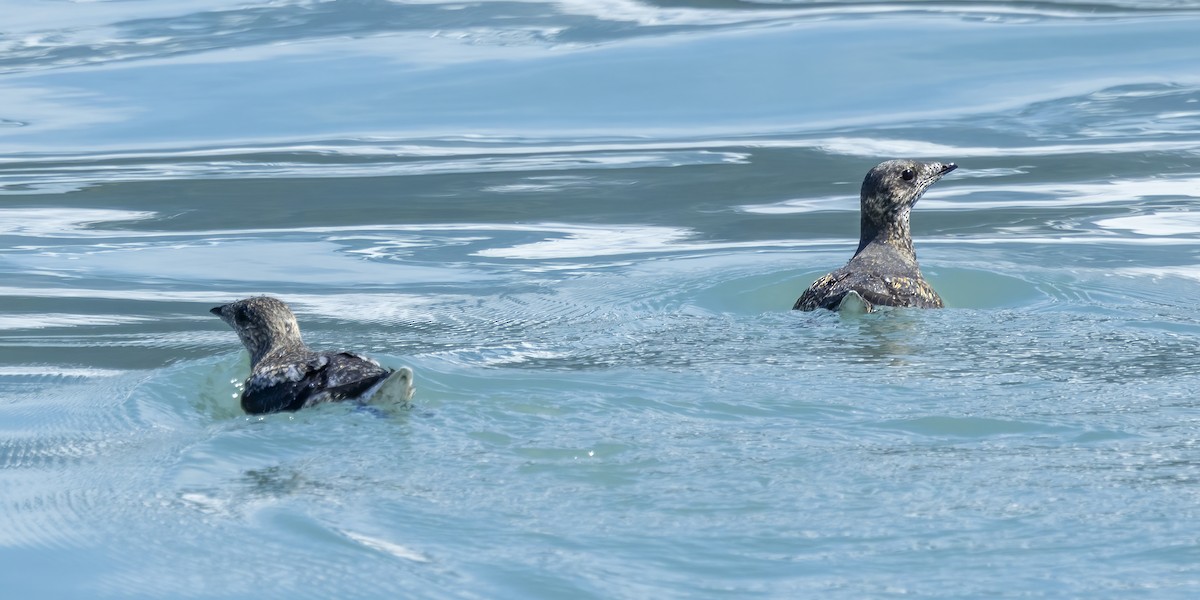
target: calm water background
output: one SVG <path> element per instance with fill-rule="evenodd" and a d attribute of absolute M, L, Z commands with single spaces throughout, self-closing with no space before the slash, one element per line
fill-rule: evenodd
<path fill-rule="evenodd" d="M 1191 597 L 1200 592 L 1200 357 L 1200 210 L 1200 9 L 1194 2 L 761 2 L 725 0 L 71 2 L 0 0 L 0 585 L 5 597 L 206 597 L 632 598 L 749 597 Z M 337 406 L 261 419 L 240 414 L 233 383 L 247 374 L 247 355 L 208 307 L 259 292 L 290 301 L 314 347 L 359 349 L 418 373 L 413 409 L 389 416 Z M 848 259 L 857 239 L 857 186 L 870 166 L 892 156 L 956 161 L 963 167 L 934 187 L 913 213 L 918 256 L 949 308 L 847 317 L 787 310 L 805 285 Z"/>

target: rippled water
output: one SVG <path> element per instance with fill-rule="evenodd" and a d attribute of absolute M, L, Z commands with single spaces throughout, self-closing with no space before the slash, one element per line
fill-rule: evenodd
<path fill-rule="evenodd" d="M 1193 597 L 1200 589 L 1200 416 L 1197 410 L 1200 250 L 1200 8 L 1191 2 L 839 2 L 706 0 L 127 2 L 0 2 L 0 574 L 5 597 L 352 597 L 509 598 L 834 597 Z M 235 395 L 248 363 L 233 333 L 206 309 L 257 292 L 275 294 L 294 306 L 311 346 L 357 349 L 417 371 L 414 407 L 397 415 L 334 406 L 258 419 L 242 415 Z M 912 216 L 918 255 L 949 308 L 847 317 L 787 310 L 807 284 L 846 261 L 857 243 L 857 186 L 872 164 L 894 156 L 956 161 L 961 167 L 929 191 Z"/>

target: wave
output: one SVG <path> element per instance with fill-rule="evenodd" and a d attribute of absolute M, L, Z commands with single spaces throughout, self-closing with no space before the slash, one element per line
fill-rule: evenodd
<path fill-rule="evenodd" d="M 838 127 L 782 130 L 744 129 L 737 134 L 630 136 L 567 135 L 561 137 L 496 135 L 421 137 L 388 137 L 383 135 L 336 139 L 300 139 L 213 146 L 110 149 L 59 153 L 23 153 L 0 157 L 0 194 L 59 194 L 107 183 L 173 180 L 396 177 L 449 174 L 554 171 L 524 184 L 493 187 L 493 191 L 515 192 L 554 190 L 588 184 L 587 178 L 561 179 L 574 171 L 677 167 L 749 163 L 758 150 L 809 150 L 835 156 L 939 158 L 948 159 L 1049 157 L 1078 155 L 1113 156 L 1152 153 L 1188 155 L 1200 153 L 1200 81 L 1109 86 L 1000 110 L 983 110 L 947 118 L 928 115 L 905 125 Z M 1009 175 L 1023 167 L 998 167 L 970 173 L 973 177 Z"/>
<path fill-rule="evenodd" d="M 649 168 L 745 162 L 745 154 L 697 149 L 655 149 L 629 145 L 609 151 L 602 150 L 603 145 L 557 149 L 553 147 L 533 148 L 520 146 L 480 148 L 429 146 L 423 147 L 411 144 L 366 146 L 358 144 L 340 147 L 304 144 L 293 147 L 276 147 L 251 153 L 246 148 L 159 153 L 155 156 L 141 151 L 126 155 L 72 156 L 0 161 L 0 194 L 64 194 L 100 184 L 124 182 L 203 179 L 349 178 L 411 176 L 471 173 Z M 220 155 L 218 161 L 201 159 Z"/>
<path fill-rule="evenodd" d="M 453 2 L 400 3 L 387 0 L 361 0 L 354 2 L 295 0 L 242 4 L 208 5 L 200 11 L 190 2 L 159 3 L 152 7 L 138 5 L 136 11 L 112 2 L 43 7 L 19 19 L 6 20 L 7 34 L 0 37 L 0 74 L 173 57 L 251 47 L 288 51 L 287 47 L 308 41 L 414 35 L 447 39 L 460 44 L 495 46 L 554 46 L 599 44 L 625 39 L 669 34 L 839 19 L 933 17 L 992 22 L 1022 22 L 1056 20 L 1109 20 L 1153 16 L 1167 18 L 1198 12 L 1194 3 L 1166 1 L 1010 2 L 858 2 L 699 0 L 551 0 L 541 1 L 517 0 L 464 5 Z"/>
<path fill-rule="evenodd" d="M 1191 177 L 1122 179 L 1100 182 L 1056 182 L 1021 184 L 969 185 L 946 185 L 928 192 L 919 204 L 919 210 L 959 210 L 968 211 L 1023 208 L 1054 210 L 1070 207 L 1096 206 L 1139 203 L 1151 198 L 1188 200 L 1200 198 L 1200 175 Z M 795 199 L 769 204 L 740 206 L 739 210 L 747 213 L 780 215 L 838 211 L 857 212 L 859 208 L 858 196 L 844 196 Z M 1131 217 L 1105 220 L 1100 223 L 1116 226 L 1138 222 L 1140 227 L 1121 227 L 1128 229 L 1152 229 L 1158 232 L 1165 231 L 1162 223 L 1188 216 L 1174 213 L 1168 218 Z M 972 176 L 967 170 L 963 175 Z M 1191 225 L 1188 231 L 1195 231 Z"/>
<path fill-rule="evenodd" d="M 0 314 L 0 331 L 13 330 L 22 330 L 90 326 L 111 326 L 145 322 L 149 318 L 124 315 L 69 314 L 61 313 L 24 313 L 20 314 L 10 313 Z M 0 376 L 5 375 L 5 370 L 0 367 Z"/>

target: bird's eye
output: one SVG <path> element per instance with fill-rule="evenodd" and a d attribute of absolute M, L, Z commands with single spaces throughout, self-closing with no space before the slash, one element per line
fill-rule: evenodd
<path fill-rule="evenodd" d="M 906 181 L 911 181 L 915 176 L 915 172 L 911 169 L 904 169 L 901 174 L 902 178 Z"/>

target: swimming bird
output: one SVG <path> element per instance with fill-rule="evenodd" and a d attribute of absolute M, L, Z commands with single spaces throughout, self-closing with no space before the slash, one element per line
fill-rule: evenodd
<path fill-rule="evenodd" d="M 256 296 L 216 307 L 209 310 L 233 328 L 250 354 L 251 374 L 246 380 L 241 397 L 241 406 L 247 413 L 258 414 L 297 410 L 321 403 L 368 397 L 386 385 L 390 391 L 398 392 L 401 400 L 407 401 L 412 395 L 412 370 L 406 367 L 394 370 L 384 368 L 376 361 L 353 352 L 319 352 L 309 349 L 301 339 L 299 326 L 291 309 L 281 300 L 267 296 Z"/>
<path fill-rule="evenodd" d="M 821 308 L 859 312 L 871 312 L 876 305 L 942 309 L 943 301 L 921 274 L 913 246 L 910 229 L 910 210 L 930 186 L 957 167 L 954 163 L 922 162 L 911 160 L 888 160 L 872 168 L 865 177 L 860 192 L 860 242 L 854 255 L 846 265 L 816 280 L 797 300 L 792 309 L 809 311 Z"/>

